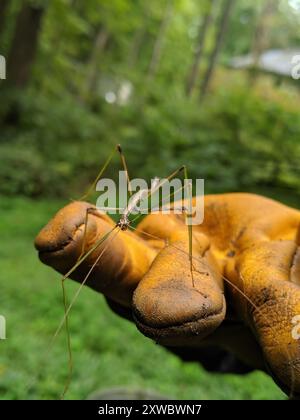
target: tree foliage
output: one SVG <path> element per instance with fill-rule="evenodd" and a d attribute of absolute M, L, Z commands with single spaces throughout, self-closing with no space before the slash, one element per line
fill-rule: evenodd
<path fill-rule="evenodd" d="M 108 153 L 117 142 L 123 144 L 132 174 L 144 176 L 164 176 L 183 163 L 189 165 L 192 176 L 205 177 L 208 191 L 256 190 L 262 187 L 291 189 L 299 194 L 298 171 L 300 122 L 297 102 L 298 88 L 294 85 L 276 86 L 271 78 L 261 79 L 253 90 L 245 74 L 228 69 L 226 65 L 233 56 L 250 52 L 265 0 L 214 1 L 214 7 L 210 11 L 210 2 L 191 0 L 153 0 L 149 2 L 141 0 L 91 0 L 84 2 L 77 0 L 12 0 L 7 7 L 0 8 L 0 53 L 11 58 L 13 69 L 8 72 L 8 79 L 0 82 L 0 123 L 1 127 L 0 150 L 0 192 L 7 194 L 44 195 L 71 195 L 71 191 L 82 191 L 95 174 Z M 271 48 L 287 48 L 299 44 L 299 13 L 284 1 L 278 1 L 268 29 L 268 43 Z M 20 23 L 24 9 L 41 12 L 37 32 L 27 23 L 23 29 Z M 204 81 L 208 91 L 204 101 L 199 104 L 198 95 L 186 94 L 199 91 Z M 227 8 L 232 2 L 232 10 L 226 16 L 225 28 L 219 28 Z M 25 82 L 11 84 L 26 72 Z M 117 168 L 116 161 L 109 171 L 112 176 Z M 203 36 L 203 26 L 208 16 L 209 22 Z M 29 44 L 33 48 L 24 55 Z"/>

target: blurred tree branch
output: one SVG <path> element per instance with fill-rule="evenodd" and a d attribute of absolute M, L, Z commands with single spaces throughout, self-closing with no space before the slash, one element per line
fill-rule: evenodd
<path fill-rule="evenodd" d="M 105 26 L 101 25 L 95 38 L 93 47 L 92 52 L 87 65 L 87 75 L 84 81 L 84 86 L 83 91 L 81 95 L 81 99 L 83 102 L 86 100 L 90 93 L 93 93 L 95 91 L 99 75 L 99 66 L 102 53 L 106 46 L 109 39 L 109 34 Z"/>
<path fill-rule="evenodd" d="M 128 64 L 129 68 L 134 68 L 138 60 L 140 52 L 147 34 L 147 31 L 143 21 L 143 23 L 137 30 L 134 36 L 128 56 Z"/>
<path fill-rule="evenodd" d="M 268 48 L 270 27 L 274 14 L 277 9 L 278 1 L 276 0 L 267 0 L 264 4 L 262 9 L 258 17 L 258 20 L 254 30 L 252 45 L 253 67 L 250 73 L 250 83 L 254 84 L 258 75 L 258 69 L 257 69 L 260 57 L 264 50 Z"/>
<path fill-rule="evenodd" d="M 229 20 L 234 3 L 235 0 L 224 0 L 219 20 L 218 29 L 215 41 L 215 44 L 209 60 L 209 64 L 202 83 L 200 91 L 200 101 L 205 96 L 209 87 L 219 56 L 221 49 L 227 30 Z"/>
<path fill-rule="evenodd" d="M 187 78 L 186 87 L 186 94 L 188 97 L 192 95 L 196 84 L 200 66 L 203 55 L 206 37 L 212 21 L 213 13 L 212 15 L 214 4 L 217 0 L 210 0 L 209 4 L 206 9 L 201 25 L 199 27 L 196 50 L 195 48 L 194 60 Z"/>
<path fill-rule="evenodd" d="M 34 62 L 36 55 L 38 46 L 39 34 L 42 18 L 45 10 L 44 7 L 24 2 L 24 3 L 18 15 L 13 39 L 8 56 L 7 65 L 8 83 L 12 86 L 18 88 L 25 88 L 30 80 L 31 68 Z"/>
<path fill-rule="evenodd" d="M 170 22 L 173 10 L 173 4 L 172 0 L 168 0 L 166 6 L 164 13 L 158 32 L 154 45 L 151 58 L 148 69 L 147 79 L 150 80 L 155 76 L 161 58 L 163 45 L 166 31 Z"/>
<path fill-rule="evenodd" d="M 2 32 L 4 27 L 6 14 L 9 3 L 9 0 L 1 0 L 0 5 L 0 36 Z"/>

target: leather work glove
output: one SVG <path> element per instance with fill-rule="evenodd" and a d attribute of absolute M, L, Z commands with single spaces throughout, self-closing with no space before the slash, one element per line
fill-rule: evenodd
<path fill-rule="evenodd" d="M 251 368 L 266 370 L 282 390 L 290 396 L 297 397 L 300 393 L 300 282 L 300 212 L 267 198 L 244 193 L 205 196 L 204 221 L 201 225 L 193 226 L 192 276 L 189 255 L 189 237 L 184 215 L 151 214 L 145 217 L 135 230 L 113 231 L 79 266 L 69 277 L 81 283 L 94 263 L 94 268 L 85 284 L 104 295 L 110 307 L 122 317 L 133 320 L 141 333 L 178 354 L 185 360 L 200 360 L 204 346 L 216 346 L 231 352 Z M 85 251 L 91 250 L 95 243 L 116 225 L 111 218 L 98 212 L 93 205 L 83 202 L 73 202 L 60 210 L 39 234 L 34 242 L 41 261 L 63 274 L 67 273 L 81 256 L 83 247 Z M 88 225 L 85 229 L 86 210 L 89 209 Z"/>

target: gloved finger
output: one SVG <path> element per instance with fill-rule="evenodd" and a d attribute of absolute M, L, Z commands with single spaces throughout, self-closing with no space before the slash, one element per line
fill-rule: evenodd
<path fill-rule="evenodd" d="M 132 294 L 138 283 L 148 269 L 157 252 L 154 248 L 148 245 L 147 241 L 137 237 L 134 233 L 121 231 L 110 233 L 115 226 L 115 222 L 106 215 L 100 215 L 92 204 L 82 202 L 73 202 L 60 210 L 40 232 L 35 239 L 35 246 L 38 251 L 40 260 L 64 275 L 75 265 L 82 253 L 84 241 L 85 247 L 84 253 L 91 248 L 102 238 L 107 235 L 106 239 L 83 261 L 69 277 L 81 283 L 86 277 L 94 263 L 99 259 L 87 280 L 86 284 L 99 292 L 103 293 L 108 297 L 121 304 L 130 307 Z M 86 229 L 85 228 L 87 210 L 91 211 Z"/>
<path fill-rule="evenodd" d="M 226 306 L 222 288 L 222 278 L 218 275 L 217 264 L 210 253 L 208 239 L 202 234 L 194 232 L 193 255 L 193 279 L 190 270 L 188 237 L 186 229 L 178 231 L 170 237 L 170 244 L 159 253 L 149 270 L 143 278 L 135 291 L 133 299 L 133 311 L 136 324 L 142 333 L 160 343 L 166 345 L 181 346 L 198 345 L 202 339 L 216 329 L 225 318 Z"/>
<path fill-rule="evenodd" d="M 294 326 L 293 320 L 300 316 L 300 278 L 295 274 L 300 272 L 299 249 L 294 241 L 265 241 L 246 250 L 240 257 L 237 264 L 237 277 L 235 281 L 248 297 L 249 301 L 243 299 L 237 294 L 236 290 L 232 290 L 233 301 L 239 314 L 252 329 L 262 349 L 266 363 L 272 376 L 279 386 L 288 394 L 300 394 L 300 340 L 293 333 Z"/>

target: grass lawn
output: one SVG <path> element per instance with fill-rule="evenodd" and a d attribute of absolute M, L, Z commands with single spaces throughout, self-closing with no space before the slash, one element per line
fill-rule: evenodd
<path fill-rule="evenodd" d="M 39 230 L 63 203 L 51 201 L 34 201 L 22 199 L 10 199 L 0 197 L 0 229 L 1 235 L 0 262 L 0 313 L 7 318 L 7 340 L 0 340 L 0 399 L 58 399 L 63 389 L 67 372 L 67 358 L 65 336 L 61 334 L 53 347 L 49 346 L 50 340 L 63 314 L 59 275 L 40 263 L 33 246 L 34 237 Z M 259 371 L 243 376 L 213 374 L 205 372 L 198 364 L 190 363 L 184 364 L 180 360 L 141 335 L 132 324 L 119 318 L 108 309 L 102 297 L 87 288 L 82 293 L 71 311 L 70 321 L 72 342 L 74 357 L 74 374 L 66 399 L 84 399 L 95 390 L 124 386 L 131 388 L 151 389 L 170 397 L 182 399 L 282 399 L 286 398 L 269 377 Z M 68 285 L 69 296 L 78 288 L 70 281 Z"/>

